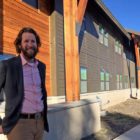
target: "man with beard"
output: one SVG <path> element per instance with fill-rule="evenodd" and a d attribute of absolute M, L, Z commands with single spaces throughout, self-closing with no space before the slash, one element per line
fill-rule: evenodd
<path fill-rule="evenodd" d="M 46 96 L 47 95 L 45 85 L 45 78 L 46 68 L 44 64 L 35 58 L 36 54 L 38 53 L 38 49 L 41 45 L 40 38 L 33 28 L 28 27 L 24 27 L 19 33 L 14 43 L 16 48 L 16 50 L 19 56 L 9 59 L 10 60 L 5 60 L 0 63 L 0 91 L 3 90 L 5 94 L 6 105 L 5 110 L 5 116 L 2 121 L 2 126 L 0 130 L 7 135 L 8 140 L 42 140 L 44 130 L 48 131 L 47 113 L 47 109 Z"/>

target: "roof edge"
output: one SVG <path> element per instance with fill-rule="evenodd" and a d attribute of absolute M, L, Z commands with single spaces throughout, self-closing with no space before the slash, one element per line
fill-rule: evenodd
<path fill-rule="evenodd" d="M 115 24 L 122 32 L 128 39 L 131 39 L 130 35 L 128 33 L 124 28 L 112 14 L 110 11 L 101 0 L 95 0 L 95 1 L 100 7 L 107 15 L 108 17 L 109 15 L 109 17 Z"/>

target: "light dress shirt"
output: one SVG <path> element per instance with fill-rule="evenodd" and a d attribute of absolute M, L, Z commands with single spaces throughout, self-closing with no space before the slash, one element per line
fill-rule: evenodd
<path fill-rule="evenodd" d="M 22 107 L 21 113 L 33 113 L 42 112 L 43 110 L 43 104 L 42 95 L 43 97 L 41 90 L 41 80 L 38 68 L 38 62 L 35 58 L 35 61 L 32 63 L 27 62 L 21 53 L 20 55 L 22 63 L 23 71 L 24 88 L 24 97 Z"/>

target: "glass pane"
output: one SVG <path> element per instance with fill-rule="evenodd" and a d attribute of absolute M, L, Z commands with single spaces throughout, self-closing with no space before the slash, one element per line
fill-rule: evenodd
<path fill-rule="evenodd" d="M 105 31 L 104 35 L 107 39 L 108 37 L 108 33 L 106 32 Z"/>
<path fill-rule="evenodd" d="M 119 81 L 119 75 L 116 75 L 116 79 L 118 83 Z"/>
<path fill-rule="evenodd" d="M 118 47 L 118 53 L 121 54 L 121 49 L 122 48 Z"/>
<path fill-rule="evenodd" d="M 104 33 L 104 29 L 100 26 L 99 27 L 99 33 L 103 34 Z"/>
<path fill-rule="evenodd" d="M 128 76 L 126 76 L 126 81 L 128 84 Z"/>
<path fill-rule="evenodd" d="M 80 70 L 81 74 L 81 80 L 87 80 L 87 69 L 86 68 L 82 68 L 81 66 Z"/>
<path fill-rule="evenodd" d="M 120 89 L 122 89 L 122 82 L 120 82 Z"/>
<path fill-rule="evenodd" d="M 120 82 L 122 82 L 122 75 L 120 75 Z"/>
<path fill-rule="evenodd" d="M 115 44 L 116 45 L 118 46 L 119 43 L 116 39 Z"/>
<path fill-rule="evenodd" d="M 117 89 L 119 89 L 119 82 L 117 82 Z"/>
<path fill-rule="evenodd" d="M 109 90 L 109 82 L 106 82 L 106 90 Z"/>
<path fill-rule="evenodd" d="M 101 34 L 99 34 L 99 42 L 103 44 L 103 35 Z"/>
<path fill-rule="evenodd" d="M 104 76 L 104 72 L 100 72 L 100 80 L 103 81 L 105 80 Z"/>
<path fill-rule="evenodd" d="M 82 93 L 86 93 L 87 91 L 87 81 L 81 81 L 81 86 L 80 84 L 81 92 Z"/>
<path fill-rule="evenodd" d="M 126 76 L 124 76 L 124 80 L 126 84 L 128 81 L 128 77 Z"/>
<path fill-rule="evenodd" d="M 104 40 L 104 45 L 108 47 L 108 38 L 105 37 Z"/>
<path fill-rule="evenodd" d="M 126 55 L 127 54 L 123 53 L 123 58 L 126 59 Z"/>
<path fill-rule="evenodd" d="M 109 81 L 109 73 L 106 73 L 106 81 Z"/>
<path fill-rule="evenodd" d="M 101 82 L 101 91 L 105 90 L 104 82 Z"/>
<path fill-rule="evenodd" d="M 115 47 L 115 52 L 117 52 L 117 48 L 118 49 L 116 44 Z"/>

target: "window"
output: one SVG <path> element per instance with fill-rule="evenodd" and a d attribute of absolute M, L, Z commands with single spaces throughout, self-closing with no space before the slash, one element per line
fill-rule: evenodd
<path fill-rule="evenodd" d="M 106 88 L 106 90 L 109 90 L 109 73 L 106 73 L 105 76 Z"/>
<path fill-rule="evenodd" d="M 125 89 L 128 88 L 128 76 L 124 76 L 124 87 Z"/>
<path fill-rule="evenodd" d="M 108 47 L 108 34 L 105 29 L 101 26 L 99 26 L 99 42 L 103 44 L 107 47 Z"/>
<path fill-rule="evenodd" d="M 120 89 L 124 88 L 122 86 L 122 75 L 120 75 Z"/>
<path fill-rule="evenodd" d="M 21 0 L 24 2 L 35 8 L 38 8 L 38 0 Z"/>
<path fill-rule="evenodd" d="M 117 85 L 117 89 L 119 89 L 119 75 L 117 73 L 116 77 Z"/>
<path fill-rule="evenodd" d="M 104 72 L 101 71 L 100 74 L 101 87 L 101 91 L 105 90 L 105 84 L 104 83 L 105 79 Z"/>
<path fill-rule="evenodd" d="M 109 90 L 109 73 L 105 72 L 101 70 L 100 73 L 100 87 L 101 91 L 108 90 Z"/>
<path fill-rule="evenodd" d="M 99 42 L 103 44 L 104 40 L 103 37 L 104 33 L 104 29 L 100 26 L 99 27 Z"/>
<path fill-rule="evenodd" d="M 119 41 L 115 40 L 115 52 L 121 55 L 122 51 L 122 45 Z"/>
<path fill-rule="evenodd" d="M 131 77 L 131 87 L 134 88 L 135 88 L 135 78 L 133 77 Z"/>
<path fill-rule="evenodd" d="M 2 60 L 6 60 L 13 57 L 15 55 L 5 54 L 0 54 L 0 62 Z"/>
<path fill-rule="evenodd" d="M 81 93 L 86 93 L 87 91 L 87 68 L 83 67 L 80 67 L 80 80 L 81 78 L 80 83 L 80 89 Z"/>
<path fill-rule="evenodd" d="M 117 88 L 118 89 L 122 89 L 123 88 L 122 85 L 122 75 L 117 74 L 116 76 Z"/>

